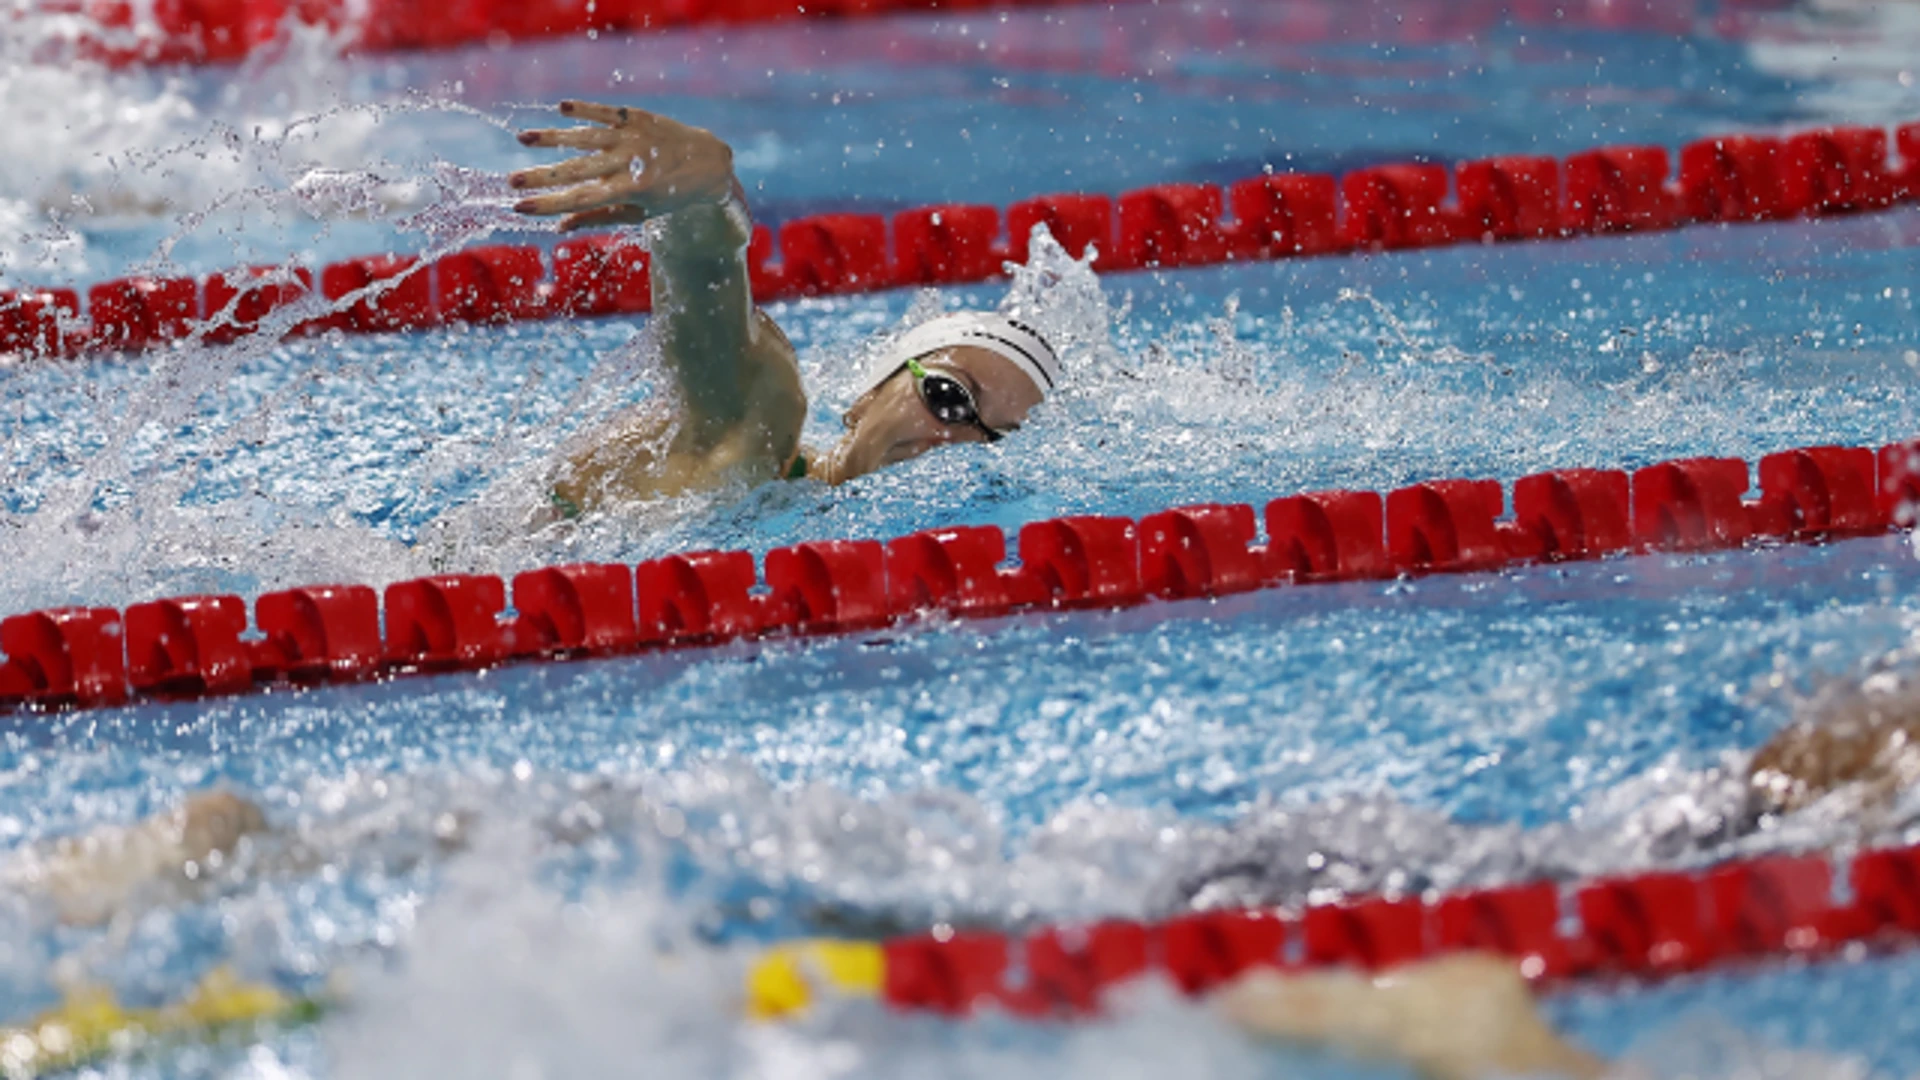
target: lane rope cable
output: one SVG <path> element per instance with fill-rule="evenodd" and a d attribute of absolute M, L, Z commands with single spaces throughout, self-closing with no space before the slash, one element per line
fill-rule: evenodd
<path fill-rule="evenodd" d="M 1201 183 L 1162 184 L 1113 196 L 1081 193 L 1043 195 L 1008 206 L 950 204 L 879 213 L 828 213 L 755 228 L 747 255 L 756 301 L 983 282 L 1003 277 L 1007 263 L 1026 263 L 1033 230 L 1042 225 L 1073 257 L 1094 250 L 1096 271 L 1116 272 L 1216 265 L 1224 263 L 1669 230 L 1692 224 L 1759 222 L 1880 211 L 1920 198 L 1920 121 L 1897 128 L 1837 127 L 1791 134 L 1725 135 L 1683 146 L 1676 177 L 1665 146 L 1606 146 L 1567 157 L 1505 156 L 1457 164 L 1388 163 L 1343 175 L 1270 173 L 1223 186 Z M 479 245 L 431 259 L 401 253 L 358 257 L 313 270 L 299 265 L 253 266 L 197 277 L 115 279 L 78 288 L 28 288 L 0 292 L 0 360 L 130 353 L 187 341 L 221 346 L 258 331 L 282 335 L 414 331 L 455 324 L 490 325 L 555 318 L 646 313 L 651 305 L 647 254 L 632 231 L 568 239 L 547 250 L 535 245 Z"/>
<path fill-rule="evenodd" d="M 1113 609 L 1153 601 L 1217 597 L 1281 586 L 1473 572 L 1642 552 L 1706 552 L 1760 543 L 1810 543 L 1912 528 L 1920 511 L 1920 437 L 1877 449 L 1816 445 L 1765 455 L 1755 467 L 1739 457 L 1699 457 L 1660 462 L 1634 470 L 1575 468 L 1531 474 L 1506 485 L 1495 479 L 1436 479 L 1389 491 L 1324 490 L 1274 499 L 1259 514 L 1248 504 L 1199 503 L 1142 516 L 1073 516 L 1028 523 L 1017 531 L 1017 565 L 1007 565 L 1008 538 L 997 525 L 953 526 L 890 539 L 815 540 L 765 552 L 696 550 L 637 564 L 589 563 L 529 569 L 507 580 L 492 574 L 443 574 L 388 584 L 383 594 L 364 584 L 322 584 L 265 593 L 250 605 L 238 595 L 180 596 L 115 607 L 62 607 L 0 619 L 0 709 L 102 708 L 135 699 L 174 700 L 247 693 L 267 687 L 351 681 L 785 636 L 847 633 L 887 626 L 931 611 L 968 619 L 1060 609 Z"/>

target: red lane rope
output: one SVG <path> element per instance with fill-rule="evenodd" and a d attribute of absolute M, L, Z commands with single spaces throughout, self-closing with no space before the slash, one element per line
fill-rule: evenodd
<path fill-rule="evenodd" d="M 393 583 L 380 595 L 367 585 L 318 585 L 264 594 L 252 606 L 235 594 L 174 597 L 116 608 L 71 606 L 0 619 L 0 708 L 108 707 L 135 697 L 178 699 L 243 693 L 264 685 L 358 680 L 404 673 L 479 669 L 513 661 L 613 654 L 775 635 L 830 634 L 884 625 L 934 610 L 961 617 L 1068 608 L 1115 608 L 1158 599 L 1213 597 L 1290 584 L 1495 570 L 1534 562 L 1595 559 L 1623 552 L 1720 550 L 1758 541 L 1805 542 L 1911 527 L 1920 511 L 1920 439 L 1873 449 L 1828 446 L 1787 450 L 1759 460 L 1759 498 L 1747 498 L 1751 466 L 1737 457 L 1666 461 L 1636 470 L 1565 469 L 1522 477 L 1506 491 L 1498 480 L 1437 479 L 1388 492 L 1325 491 L 1280 498 L 1264 507 L 1265 543 L 1256 543 L 1256 509 L 1246 504 L 1203 504 L 1140 517 L 1078 516 L 1028 523 L 1017 533 L 1018 566 L 1005 566 L 1007 538 L 997 526 L 958 526 L 891 539 L 829 540 L 773 549 L 758 563 L 748 551 L 683 552 L 639 564 L 578 564 L 527 570 L 506 581 L 494 575 L 441 575 Z"/>
<path fill-rule="evenodd" d="M 753 291 L 759 301 L 994 280 L 1008 261 L 1025 262 L 1032 228 L 1041 223 L 1076 257 L 1093 246 L 1102 272 L 1198 266 L 1225 262 L 1670 229 L 1693 223 L 1762 221 L 1879 210 L 1920 197 L 1920 121 L 1894 133 L 1900 160 L 1891 161 L 1889 132 L 1876 127 L 1841 127 L 1782 136 L 1732 135 L 1693 142 L 1680 151 L 1678 177 L 1663 146 L 1609 146 L 1568 157 L 1499 157 L 1457 165 L 1403 164 L 1365 168 L 1338 178 L 1320 174 L 1263 175 L 1222 187 L 1208 184 L 1157 185 L 1119 195 L 1059 194 L 1024 200 L 1002 211 L 987 205 L 940 205 L 881 214 L 830 214 L 787 221 L 777 233 L 757 226 L 748 252 Z M 409 254 L 354 258 L 322 268 L 254 267 L 194 278 L 112 280 L 88 288 L 85 309 L 75 288 L 0 291 L 0 354 L 31 358 L 146 349 L 193 337 L 220 344 L 296 317 L 276 311 L 301 303 L 334 309 L 293 326 L 292 332 L 378 332 L 649 311 L 647 254 L 628 236 L 601 235 L 562 242 L 548 255 L 532 245 L 480 245 L 426 262 Z"/>
<path fill-rule="evenodd" d="M 1703 871 L 1638 873 L 1570 886 L 1541 882 L 1428 897 L 1366 897 L 1307 907 L 1296 919 L 1261 910 L 1192 914 L 1152 925 L 1114 920 L 1073 928 L 1046 928 L 1024 936 L 944 929 L 884 941 L 883 1000 L 898 1008 L 962 1015 L 986 1007 L 1032 1017 L 1072 1018 L 1097 1011 L 1107 988 L 1155 972 L 1190 994 L 1206 993 L 1253 969 L 1347 966 L 1376 971 L 1450 952 L 1487 951 L 1513 957 L 1528 978 L 1549 984 L 1584 978 L 1668 976 L 1770 957 L 1831 955 L 1848 946 L 1911 946 L 1920 932 L 1920 846 L 1866 852 L 1838 868 L 1825 856 L 1767 856 L 1731 862 Z M 1847 899 L 1835 896 L 1838 879 L 1849 884 Z"/>
<path fill-rule="evenodd" d="M 1065 6 L 1087 0 L 449 0 L 367 0 L 363 7 L 344 0 L 175 0 L 156 4 L 141 18 L 131 0 L 45 0 L 46 10 L 80 9 L 95 29 L 79 39 L 83 54 L 112 65 L 236 62 L 275 43 L 287 21 L 326 28 L 344 34 L 351 50 L 385 52 L 447 48 L 478 44 L 494 45 L 559 36 L 592 37 L 602 34 L 657 31 L 687 26 L 759 23 L 806 17 L 847 18 L 924 11 L 977 11 L 996 8 Z"/>
<path fill-rule="evenodd" d="M 512 43 L 543 38 L 657 31 L 695 25 L 750 24 L 800 18 L 859 18 L 907 12 L 967 12 L 1001 8 L 1069 6 L 1089 0 L 450 0 L 369 0 L 362 6 L 342 0 L 170 0 L 138 15 L 131 0 L 40 0 L 41 11 L 85 16 L 88 28 L 78 39 L 83 55 L 114 65 L 235 62 L 274 46 L 287 22 L 324 27 L 343 34 L 355 51 L 386 52 Z M 1612 0 L 1433 0 L 1400 13 L 1391 30 L 1417 42 L 1468 38 L 1510 18 L 1525 23 L 1686 34 L 1700 25 L 1704 14 L 1696 0 L 1624 4 Z M 1253 20 L 1255 29 L 1286 45 L 1378 34 L 1377 16 L 1358 6 L 1329 2 L 1317 6 L 1296 4 Z M 1787 7 L 1787 0 L 1722 0 L 1711 8 L 1716 30 L 1738 37 L 1756 14 Z M 1193 33 L 1218 35 L 1222 24 L 1233 28 L 1229 41 L 1241 40 L 1242 27 L 1233 18 L 1198 12 L 1152 31 L 1184 45 Z M 1126 63 L 1115 51 L 1129 45 L 1130 28 L 1122 25 L 1104 39 L 1100 62 L 1105 68 Z"/>

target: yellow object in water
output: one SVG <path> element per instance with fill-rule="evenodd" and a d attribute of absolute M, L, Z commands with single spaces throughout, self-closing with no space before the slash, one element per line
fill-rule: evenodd
<path fill-rule="evenodd" d="M 801 1011 L 810 1006 L 819 990 L 830 990 L 842 995 L 877 997 L 883 988 L 885 965 L 883 950 L 877 943 L 827 940 L 792 942 L 774 947 L 755 963 L 747 975 L 746 1000 L 747 1013 L 756 1020 L 779 1019 Z"/>
<path fill-rule="evenodd" d="M 74 1068 L 114 1053 L 135 1050 L 157 1039 L 207 1037 L 236 1026 L 280 1022 L 305 1022 L 317 1016 L 320 1005 L 312 999 L 291 997 L 269 986 L 244 982 L 224 967 L 210 971 L 186 998 L 153 1009 L 131 1009 L 121 1006 L 109 991 L 93 989 L 73 993 L 61 1004 L 24 1025 L 0 1028 L 0 1075 L 13 1080 Z"/>

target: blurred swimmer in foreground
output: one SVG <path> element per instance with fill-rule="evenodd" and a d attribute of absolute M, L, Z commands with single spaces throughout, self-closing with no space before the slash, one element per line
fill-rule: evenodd
<path fill-rule="evenodd" d="M 1475 954 L 1464 954 L 1400 969 L 1373 979 L 1343 970 L 1293 975 L 1256 971 L 1218 995 L 1226 1015 L 1248 1031 L 1283 1039 L 1325 1042 L 1365 1055 L 1403 1059 L 1437 1080 L 1516 1075 L 1547 1075 L 1583 1078 L 1607 1075 L 1608 1065 L 1561 1040 L 1534 1010 L 1530 991 L 1510 960 Z M 1833 682 L 1803 705 L 1795 721 L 1767 741 L 1747 763 L 1748 829 L 1765 817 L 1799 810 L 1830 794 L 1851 793 L 1858 813 L 1871 814 L 1890 805 L 1901 790 L 1920 782 L 1920 673 L 1910 670 L 1881 670 L 1862 680 Z"/>
<path fill-rule="evenodd" d="M 1228 1018 L 1258 1036 L 1404 1061 L 1437 1080 L 1525 1074 L 1589 1078 L 1604 1075 L 1604 1062 L 1564 1042 L 1538 1014 L 1527 984 L 1509 959 L 1481 954 L 1460 954 L 1408 966 L 1379 977 L 1343 972 L 1251 975 L 1218 994 L 1217 1004 Z M 130 826 L 112 827 L 15 853 L 0 870 L 0 882 L 12 891 L 46 897 L 63 923 L 89 925 L 139 910 L 161 893 L 179 894 L 246 839 L 269 830 L 261 809 L 241 796 L 219 791 L 192 795 L 179 807 Z M 289 997 L 270 987 L 243 983 L 218 968 L 181 1004 L 143 1011 L 123 1009 L 97 989 L 70 986 L 66 1003 L 17 1028 L 0 1028 L 22 1076 L 66 1069 L 106 1057 L 120 1041 L 137 1048 L 142 1034 L 212 1035 L 241 1023 L 306 1023 L 337 1002 Z M 747 1009 L 763 1019 L 780 1013 L 754 1000 L 750 989 Z M 85 1046 L 75 1042 L 74 1031 L 86 1031 Z"/>
<path fill-rule="evenodd" d="M 1628 1074 L 1564 1040 L 1540 1014 L 1530 986 L 1509 958 L 1467 952 L 1412 964 L 1378 975 L 1341 970 L 1251 973 L 1215 994 L 1212 1003 L 1227 1020 L 1258 1037 L 1402 1062 L 1437 1080 L 1523 1075 L 1589 1078 Z M 65 923 L 97 923 L 183 897 L 214 875 L 199 872 L 234 856 L 242 844 L 271 832 L 262 810 L 242 796 L 213 791 L 190 796 L 181 807 L 132 826 L 113 827 L 16 851 L 0 864 L 0 887 L 46 900 Z M 1767 815 L 1793 812 L 1829 795 L 1851 794 L 1866 813 L 1920 779 L 1920 674 L 1889 670 L 1827 687 L 1803 706 L 1797 719 L 1760 748 L 1745 766 L 1753 829 Z M 815 945 L 796 943 L 766 953 L 756 971 L 779 964 L 773 985 L 837 985 L 819 976 Z M 768 1002 L 750 984 L 746 1007 L 757 1016 L 777 1016 L 805 1005 L 806 993 Z M 464 845 L 460 828 L 444 836 L 449 852 Z"/>
<path fill-rule="evenodd" d="M 189 888 L 204 866 L 230 857 L 243 837 L 267 831 L 267 822 L 261 809 L 248 799 L 221 790 L 190 795 L 181 806 L 127 826 L 105 826 L 79 837 L 65 837 L 12 851 L 0 865 L 0 890 L 45 899 L 61 922 L 71 925 L 92 925 L 106 922 L 121 911 L 132 909 L 137 898 L 168 887 Z"/>
<path fill-rule="evenodd" d="M 1920 781 L 1920 671 L 1909 668 L 1880 670 L 1859 681 L 1837 681 L 1826 686 L 1801 708 L 1799 717 L 1760 748 L 1748 763 L 1749 809 L 1758 814 L 1791 813 L 1837 790 L 1851 790 L 1868 813 L 1889 806 L 1900 792 Z"/>
<path fill-rule="evenodd" d="M 551 487 L 554 506 L 570 517 L 626 502 L 745 482 L 807 477 L 837 484 L 952 442 L 994 442 L 1018 426 L 1060 380 L 1060 364 L 1052 346 L 1031 328 L 999 313 L 959 312 L 928 321 L 891 342 L 844 419 L 846 435 L 824 454 L 799 444 L 808 405 L 793 347 L 778 326 L 752 301 L 746 257 L 752 226 L 729 146 L 711 133 L 636 108 L 567 101 L 558 110 L 595 126 L 524 131 L 518 138 L 527 146 L 584 150 L 583 157 L 514 173 L 509 182 L 517 189 L 561 189 L 525 198 L 514 209 L 527 215 L 561 215 L 560 230 L 647 223 L 650 233 L 652 300 L 662 354 L 676 396 L 672 409 L 632 413 L 591 434 L 561 467 Z"/>

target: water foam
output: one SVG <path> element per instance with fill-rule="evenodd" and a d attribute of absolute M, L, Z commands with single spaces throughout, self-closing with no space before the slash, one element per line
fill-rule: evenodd
<path fill-rule="evenodd" d="M 1225 1033 L 1206 1011 L 1151 985 L 1111 1023 L 1046 1034 L 995 1021 L 977 1030 L 847 1008 L 796 1030 L 743 1030 L 735 1021 L 738 965 L 748 949 L 707 945 L 715 933 L 890 932 L 944 919 L 1000 926 L 1404 890 L 1695 863 L 1739 851 L 1825 847 L 1862 838 L 1843 799 L 1743 833 L 1737 754 L 1710 768 L 1676 761 L 1611 785 L 1561 827 L 1465 824 L 1385 797 L 1263 801 L 1211 821 L 1086 798 L 1017 829 L 1000 802 L 941 786 L 878 796 L 845 784 L 780 782 L 754 766 L 724 760 L 650 772 L 335 771 L 385 735 L 362 729 L 316 751 L 313 772 L 261 793 L 285 834 L 250 848 L 183 910 L 174 894 L 81 948 L 96 971 L 135 991 L 176 985 L 223 946 L 248 970 L 300 983 L 353 966 L 355 1006 L 324 1027 L 324 1073 L 570 1075 L 643 1060 L 667 1073 L 750 1076 L 1271 1074 L 1276 1064 Z M 379 582 L 439 569 L 507 569 L 568 557 L 621 557 L 716 544 L 762 547 L 810 535 L 880 535 L 992 513 L 1012 521 L 1070 509 L 1129 512 L 1208 496 L 1254 498 L 1306 486 L 1389 483 L 1466 465 L 1510 474 L 1549 464 L 1606 464 L 1692 442 L 1745 447 L 1800 431 L 1817 395 L 1742 394 L 1740 383 L 1780 373 L 1725 348 L 1681 357 L 1637 342 L 1705 335 L 1636 311 L 1629 357 L 1601 302 L 1576 303 L 1566 322 L 1599 343 L 1590 352 L 1512 373 L 1470 332 L 1500 313 L 1459 317 L 1363 282 L 1328 303 L 1270 299 L 1290 270 L 1223 270 L 1247 301 L 1215 296 L 1202 275 L 1105 283 L 1044 243 L 1000 301 L 1067 341 L 1078 378 L 1013 447 L 933 456 L 837 493 L 786 487 L 705 496 L 551 534 L 526 527 L 546 456 L 562 437 L 649 394 L 650 348 L 619 324 L 186 350 L 106 374 L 9 371 L 10 408 L 53 416 L 10 455 L 0 610 L 345 578 Z M 9 273 L 81 273 L 104 255 L 89 222 L 186 210 L 188 233 L 159 237 L 140 258 L 164 267 L 208 235 L 227 260 L 248 247 L 240 217 L 371 221 L 442 248 L 476 240 L 502 220 L 496 179 L 409 159 L 390 148 L 453 111 L 429 101 L 416 114 L 368 104 L 321 41 L 313 74 L 299 55 L 248 69 L 255 89 L 284 75 L 288 91 L 207 97 L 190 76 L 11 70 L 0 105 L 78 101 L 88 138 L 74 139 L 35 112 L 5 178 Z M 87 790 L 140 770 L 149 789 L 208 782 L 244 731 L 194 717 L 180 727 L 215 732 L 213 765 L 169 743 L 142 760 L 65 745 L 46 798 L 5 824 L 12 837 L 137 814 L 137 794 Z M 813 428 L 831 430 L 862 338 L 899 323 L 901 300 L 879 296 L 786 305 L 817 402 Z M 1649 1051 L 1661 1075 L 1858 1075 L 1684 1026 Z M 70 939 L 17 912 L 0 924 L 13 1000 L 30 998 Z M 527 372 L 524 386 L 499 390 L 454 361 L 467 350 Z M 1559 340 L 1562 313 L 1524 311 L 1509 328 L 1524 342 Z M 348 449 L 257 453 L 307 440 L 330 409 Z M 474 408 L 475 386 L 521 401 L 555 390 L 563 407 Z M 1586 365 L 1623 357 L 1658 366 L 1593 383 Z M 1865 838 L 1911 838 L 1909 799 Z M 1489 255 L 1471 271 L 1526 278 L 1525 257 Z M 138 743 L 142 715 L 108 718 L 106 742 Z M 400 459 L 357 473 L 385 441 L 409 444 Z M 1351 1065 L 1285 1061 L 1290 1072 L 1353 1075 Z M 1167 703 L 1123 700 L 1109 708 L 1145 714 Z M 953 300 L 924 294 L 910 319 Z M 382 395 L 418 409 L 362 407 Z"/>
<path fill-rule="evenodd" d="M 832 1005 L 793 1025 L 758 1027 L 741 1022 L 739 987 L 755 945 L 713 946 L 703 905 L 660 875 L 665 845 L 714 833 L 702 861 L 810 860 L 806 879 L 825 884 L 862 879 L 896 892 L 954 879 L 1001 877 L 1015 891 L 1034 888 L 1040 876 L 1080 874 L 1079 858 L 1102 870 L 1149 852 L 1172 863 L 1198 857 L 1171 821 L 1116 828 L 1080 814 L 1053 823 L 1009 866 L 953 857 L 956 835 L 992 842 L 978 815 L 945 795 L 867 804 L 823 789 L 778 796 L 742 771 L 702 769 L 637 780 L 548 777 L 532 774 L 404 779 L 364 777 L 309 787 L 303 841 L 317 849 L 393 845 L 431 819 L 445 864 L 429 899 L 408 904 L 396 938 L 351 968 L 345 1009 L 323 1027 L 327 1074 L 359 1076 L 414 1075 L 429 1061 L 470 1076 L 570 1076 L 641 1057 L 663 1075 L 823 1078 L 914 1075 L 1163 1075 L 1166 1068 L 1204 1062 L 1207 1075 L 1373 1076 L 1364 1064 L 1254 1046 L 1208 1010 L 1150 979 L 1119 995 L 1108 1018 L 1089 1024 L 1034 1029 L 990 1014 L 967 1024 L 885 1015 L 857 1002 Z M 1859 1060 L 1777 1047 L 1707 1013 L 1645 1026 L 1630 1039 L 1622 1077 L 1866 1076 Z M 1423 856 L 1405 842 L 1435 824 L 1401 808 L 1350 805 L 1279 821 L 1255 815 L 1218 832 L 1246 831 L 1255 842 L 1286 830 L 1379 853 L 1397 844 L 1403 857 L 1474 860 L 1445 826 L 1431 833 Z M 658 862 L 634 876 L 555 886 L 549 869 L 557 845 L 592 848 L 616 837 L 636 841 Z M 935 858 L 889 859 L 889 849 L 923 849 Z M 1594 999 L 1560 1010 L 1575 1018 L 1602 1008 Z M 952 821 L 957 810 L 972 822 L 927 830 L 930 820 Z M 777 840 L 766 829 L 770 819 L 787 822 Z M 1145 842 L 1143 825 L 1163 834 Z"/>

